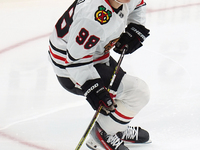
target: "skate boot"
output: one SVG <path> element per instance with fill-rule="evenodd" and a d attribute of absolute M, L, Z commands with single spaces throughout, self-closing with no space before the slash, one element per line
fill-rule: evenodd
<path fill-rule="evenodd" d="M 151 141 L 149 139 L 149 133 L 145 130 L 139 127 L 134 127 L 128 126 L 128 127 L 125 131 L 121 132 L 118 132 L 117 135 L 120 139 L 127 142 L 136 143 L 150 143 Z"/>
<path fill-rule="evenodd" d="M 86 145 L 90 148 L 94 150 L 106 150 L 104 149 L 109 150 L 129 150 L 124 144 L 124 143 L 116 134 L 112 135 L 108 135 L 100 126 L 97 122 L 96 122 L 91 132 L 90 133 L 90 138 L 86 143 Z"/>

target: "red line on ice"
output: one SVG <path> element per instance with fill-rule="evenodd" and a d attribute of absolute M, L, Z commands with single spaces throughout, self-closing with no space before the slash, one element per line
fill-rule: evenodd
<path fill-rule="evenodd" d="M 9 135 L 0 131 L 0 136 L 1 136 L 12 141 L 18 142 L 22 144 L 23 145 L 30 147 L 35 148 L 39 150 L 53 150 L 51 149 L 50 149 L 40 146 L 33 144 L 32 143 L 21 140 L 20 139 Z"/>
<path fill-rule="evenodd" d="M 40 36 L 29 39 L 26 40 L 18 43 L 10 46 L 6 48 L 0 50 L 0 54 L 4 53 L 13 49 L 17 47 L 19 47 L 30 42 L 35 41 L 48 36 L 50 35 L 50 33 L 46 33 L 48 34 L 40 35 Z"/>

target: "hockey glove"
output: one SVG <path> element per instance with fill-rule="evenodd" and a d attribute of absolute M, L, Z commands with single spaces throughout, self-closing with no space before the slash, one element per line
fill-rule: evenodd
<path fill-rule="evenodd" d="M 134 52 L 136 50 L 142 46 L 142 43 L 149 35 L 150 30 L 145 28 L 144 26 L 135 24 L 134 23 L 130 23 L 126 28 L 124 33 L 121 34 L 119 39 L 117 43 L 115 45 L 114 51 L 120 54 L 121 54 L 124 48 L 126 48 L 126 50 L 125 54 L 130 54 Z"/>
<path fill-rule="evenodd" d="M 109 92 L 104 88 L 103 83 L 101 79 L 93 79 L 95 80 L 90 80 L 86 81 L 82 87 L 82 89 L 87 100 L 90 104 L 94 110 L 97 110 L 101 103 L 104 106 L 101 112 L 102 113 L 105 115 L 106 115 L 110 112 L 114 112 L 115 110 L 114 102 L 112 98 L 110 96 Z"/>

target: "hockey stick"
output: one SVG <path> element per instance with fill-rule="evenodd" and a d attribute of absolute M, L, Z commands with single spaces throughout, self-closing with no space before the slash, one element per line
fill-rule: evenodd
<path fill-rule="evenodd" d="M 103 106 L 102 104 L 101 104 L 94 115 L 89 125 L 81 139 L 78 144 L 75 150 L 79 150 L 86 138 L 90 131 L 98 116 Z M 107 90 L 108 90 L 109 93 L 111 89 L 117 74 L 120 68 L 121 63 L 124 57 L 124 56 L 126 49 L 127 48 L 124 48 L 122 54 L 121 54 L 116 67 L 114 71 L 113 75 L 111 79 L 111 81 L 109 85 Z"/>

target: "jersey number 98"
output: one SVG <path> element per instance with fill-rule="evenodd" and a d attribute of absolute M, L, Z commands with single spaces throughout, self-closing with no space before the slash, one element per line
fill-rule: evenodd
<path fill-rule="evenodd" d="M 85 49 L 89 49 L 96 45 L 100 39 L 94 35 L 92 35 L 90 36 L 88 31 L 84 28 L 82 28 L 79 33 L 80 34 L 76 37 L 76 41 L 79 45 L 83 45 L 84 43 L 84 47 Z"/>

